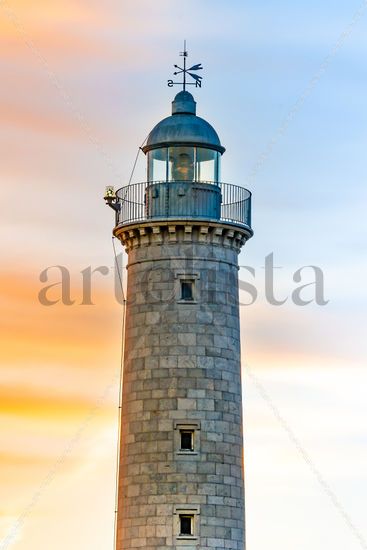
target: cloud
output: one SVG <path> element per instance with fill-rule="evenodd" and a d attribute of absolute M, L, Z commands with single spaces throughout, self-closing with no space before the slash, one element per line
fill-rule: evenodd
<path fill-rule="evenodd" d="M 43 419 L 54 422 L 58 420 L 62 422 L 83 418 L 94 405 L 93 401 L 85 399 L 79 396 L 78 398 L 65 395 L 67 389 L 64 387 L 64 396 L 58 395 L 50 391 L 44 392 L 36 392 L 31 390 L 26 386 L 17 385 L 11 386 L 2 386 L 0 393 L 1 406 L 0 410 L 0 414 L 5 415 L 20 416 L 28 419 L 35 418 Z M 108 405 L 105 403 L 102 412 Z"/>
<path fill-rule="evenodd" d="M 101 39 L 101 35 L 98 31 L 102 25 L 113 25 L 113 19 L 109 14 L 108 10 L 101 9 L 97 4 L 89 3 L 88 8 L 74 2 L 67 1 L 60 4 L 43 0 L 37 0 L 31 4 L 25 0 L 17 0 L 12 2 L 2 2 L 2 17 L 0 21 L 1 41 L 6 48 L 2 50 L 2 55 L 11 53 L 12 57 L 22 57 L 26 52 L 27 48 L 31 49 L 36 59 L 40 53 L 44 55 L 78 56 L 92 55 L 97 58 L 105 55 L 107 51 L 104 47 L 106 40 Z M 80 32 L 80 28 L 86 28 L 87 32 Z"/>
<path fill-rule="evenodd" d="M 82 364 L 87 368 L 98 365 L 102 358 L 111 357 L 109 350 L 109 343 L 111 332 L 118 338 L 120 319 L 120 308 L 113 298 L 113 289 L 103 290 L 97 280 L 93 293 L 93 299 L 99 306 L 80 306 L 81 297 L 80 278 L 71 290 L 73 298 L 77 298 L 74 306 L 66 306 L 61 303 L 54 306 L 44 306 L 38 302 L 39 289 L 61 281 L 59 270 L 49 271 L 49 283 L 41 283 L 38 279 L 38 274 L 31 272 L 5 272 L 0 277 L 0 285 L 5 291 L 2 297 L 2 317 L 0 321 L 1 332 L 0 337 L 3 361 L 10 364 L 38 362 L 42 364 L 59 363 L 71 365 Z M 61 299 L 60 285 L 49 291 L 48 299 L 57 301 Z"/>
<path fill-rule="evenodd" d="M 44 107 L 41 111 L 34 106 L 29 108 L 24 104 L 12 104 L 3 102 L 0 107 L 0 116 L 2 120 L 2 132 L 9 132 L 9 129 L 18 130 L 20 129 L 23 133 L 22 138 L 25 140 L 27 133 L 29 138 L 29 132 L 33 133 L 46 134 L 50 140 L 55 135 L 63 139 L 69 139 L 79 137 L 84 139 L 84 133 L 78 121 L 69 116 L 59 114 L 54 111 L 51 112 Z M 19 154 L 19 148 L 17 152 Z"/>

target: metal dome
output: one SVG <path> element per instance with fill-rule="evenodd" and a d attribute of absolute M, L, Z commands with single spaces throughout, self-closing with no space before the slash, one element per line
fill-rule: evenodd
<path fill-rule="evenodd" d="M 196 115 L 196 103 L 192 95 L 186 91 L 181 91 L 176 96 L 172 104 L 172 115 L 164 119 L 157 124 L 149 134 L 146 145 L 142 148 L 144 152 L 161 147 L 172 145 L 189 145 L 209 148 L 219 151 L 222 155 L 226 149 L 221 145 L 218 135 L 212 126 L 206 121 Z"/>

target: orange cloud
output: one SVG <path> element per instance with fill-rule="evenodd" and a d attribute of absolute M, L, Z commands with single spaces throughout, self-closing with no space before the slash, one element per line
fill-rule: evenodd
<path fill-rule="evenodd" d="M 115 30 L 121 34 L 121 28 L 128 32 L 139 23 L 140 32 L 151 30 L 151 22 L 140 18 L 136 21 L 136 15 L 125 8 L 121 19 L 112 16 L 113 10 L 108 9 L 105 5 L 90 2 L 84 6 L 79 3 L 65 1 L 61 3 L 51 2 L 44 0 L 37 0 L 31 3 L 27 0 L 18 0 L 1 3 L 0 35 L 1 57 L 23 58 L 28 49 L 34 60 L 39 63 L 50 59 L 57 60 L 67 58 L 69 63 L 74 63 L 78 60 L 89 58 L 94 62 L 99 59 L 117 60 L 125 65 L 136 66 L 136 62 L 142 62 L 153 57 L 154 52 L 141 48 L 139 58 L 132 60 L 130 52 L 123 48 L 116 48 L 111 38 L 111 33 Z"/>
<path fill-rule="evenodd" d="M 1 24 L 1 37 L 6 39 L 18 33 L 22 33 L 29 31 L 36 34 L 44 34 L 52 37 L 51 26 L 61 31 L 71 26 L 72 29 L 75 24 L 75 31 L 81 24 L 97 30 L 102 25 L 112 24 L 116 20 L 110 16 L 109 11 L 98 5 L 90 3 L 84 6 L 80 3 L 72 2 L 67 0 L 62 3 L 52 2 L 48 0 L 36 0 L 31 3 L 27 0 L 13 0 L 8 2 L 4 0 L 1 5 L 2 13 Z"/>
<path fill-rule="evenodd" d="M 78 305 L 66 306 L 59 304 L 52 306 L 44 306 L 38 302 L 38 292 L 45 285 L 34 279 L 28 274 L 7 272 L 0 275 L 0 285 L 4 290 L 2 300 L 2 317 L 0 321 L 0 342 L 3 362 L 10 364 L 23 363 L 51 363 L 75 365 L 83 365 L 87 368 L 100 365 L 101 361 L 105 362 L 117 358 L 120 335 L 121 307 L 114 301 L 112 288 L 104 291 L 96 286 L 94 293 L 95 306 L 82 306 Z M 58 287 L 49 293 L 56 299 L 61 297 Z M 115 339 L 114 352 L 110 349 L 111 333 Z M 75 295 L 81 296 L 81 289 L 73 289 Z M 58 281 L 60 277 L 56 276 L 49 284 Z"/>
<path fill-rule="evenodd" d="M 45 392 L 36 392 L 25 386 L 18 385 L 14 386 L 3 386 L 0 390 L 0 414 L 23 416 L 28 419 L 35 418 L 50 420 L 51 416 L 53 420 L 59 419 L 63 421 L 79 418 L 85 416 L 94 405 L 93 401 L 88 400 L 80 397 L 75 398 L 65 395 L 62 396 L 53 394 L 49 391 Z M 101 414 L 105 413 L 109 405 L 105 403 L 101 409 Z"/>
<path fill-rule="evenodd" d="M 49 137 L 54 134 L 67 138 L 84 136 L 84 133 L 77 120 L 67 116 L 44 110 L 37 110 L 36 107 L 28 108 L 24 105 L 16 104 L 12 104 L 3 102 L 0 106 L 0 115 L 3 127 L 8 126 L 12 128 L 18 128 L 24 131 L 32 131 L 46 133 Z"/>

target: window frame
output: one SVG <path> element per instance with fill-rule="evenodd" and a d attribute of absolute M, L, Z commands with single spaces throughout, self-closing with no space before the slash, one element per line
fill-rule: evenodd
<path fill-rule="evenodd" d="M 175 281 L 176 279 L 175 287 L 176 303 L 185 304 L 189 305 L 198 303 L 199 291 L 198 285 L 198 281 L 200 278 L 200 274 L 197 272 L 189 272 L 175 271 Z M 182 283 L 186 283 L 184 282 L 192 283 L 192 299 L 182 299 Z"/>
<path fill-rule="evenodd" d="M 200 505 L 183 504 L 174 506 L 173 517 L 173 531 L 176 542 L 179 546 L 190 545 L 194 541 L 198 541 L 200 536 Z M 181 533 L 181 516 L 191 517 L 191 534 Z"/>
<path fill-rule="evenodd" d="M 190 279 L 180 279 L 181 292 L 180 301 L 190 302 L 194 301 L 194 280 Z M 184 295 L 187 293 L 187 296 Z"/>
<path fill-rule="evenodd" d="M 188 451 L 192 452 L 195 451 L 195 430 L 191 428 L 180 427 L 179 429 L 180 435 L 180 451 Z M 186 434 L 190 434 L 190 446 L 186 447 L 182 445 L 183 441 L 183 435 Z"/>
<path fill-rule="evenodd" d="M 150 184 L 155 181 L 159 181 L 168 182 L 168 147 L 161 147 L 159 148 L 155 148 L 147 152 L 147 180 Z M 158 160 L 153 157 L 159 151 L 162 155 L 165 150 L 165 160 L 161 161 L 165 163 L 165 180 L 157 180 L 155 177 L 153 180 L 154 171 L 154 167 L 153 160 Z"/>
<path fill-rule="evenodd" d="M 179 535 L 181 537 L 186 536 L 190 536 L 190 537 L 194 536 L 194 515 L 192 514 L 179 514 L 179 520 L 180 524 Z M 189 519 L 190 523 L 189 528 L 187 533 L 183 528 L 183 520 L 186 520 Z"/>
<path fill-rule="evenodd" d="M 191 459 L 196 460 L 199 456 L 201 444 L 201 439 L 200 435 L 201 425 L 199 421 L 187 419 L 177 420 L 174 423 L 174 447 L 177 458 L 190 460 Z M 181 446 L 181 431 L 188 431 L 192 432 L 192 449 L 183 449 Z"/>
<path fill-rule="evenodd" d="M 168 183 L 170 182 L 181 181 L 196 183 L 208 183 L 215 184 L 220 181 L 221 159 L 222 154 L 215 149 L 198 145 L 185 144 L 180 144 L 158 147 L 152 149 L 147 152 L 147 181 L 151 183 L 153 182 L 162 181 Z M 188 149 L 192 149 L 193 166 L 194 172 L 193 179 L 176 180 L 172 179 L 172 167 L 170 164 L 170 151 L 175 148 Z M 200 178 L 202 166 L 200 166 L 201 162 L 206 162 L 198 160 L 201 150 L 207 150 L 213 153 L 214 168 L 213 175 L 214 179 L 205 180 Z M 160 160 L 154 158 L 156 155 L 160 155 L 164 158 L 162 160 L 165 164 L 165 178 L 164 180 L 156 178 L 154 172 L 154 160 Z"/>

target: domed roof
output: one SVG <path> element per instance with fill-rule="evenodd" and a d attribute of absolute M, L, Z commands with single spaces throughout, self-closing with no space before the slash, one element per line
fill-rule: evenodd
<path fill-rule="evenodd" d="M 181 91 L 176 96 L 172 104 L 172 115 L 164 119 L 157 124 L 149 134 L 146 145 L 142 148 L 145 154 L 148 150 L 170 145 L 195 145 L 210 148 L 218 151 L 223 154 L 225 149 L 221 144 L 218 135 L 212 126 L 202 118 L 196 116 L 196 103 L 192 95 L 186 91 Z"/>

